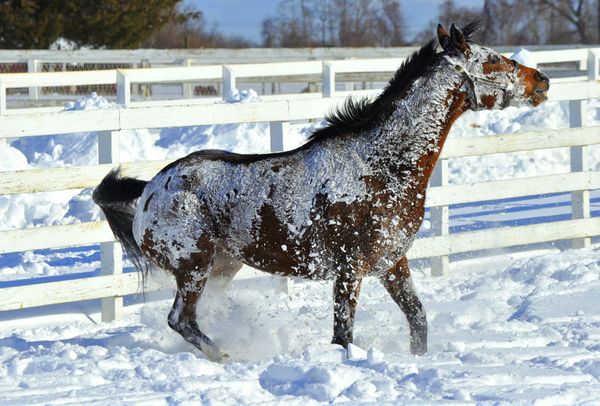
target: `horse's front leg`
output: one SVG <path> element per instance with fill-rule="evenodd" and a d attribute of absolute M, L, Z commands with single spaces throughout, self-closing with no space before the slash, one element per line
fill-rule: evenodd
<path fill-rule="evenodd" d="M 398 263 L 387 271 L 381 278 L 382 283 L 393 299 L 405 314 L 410 328 L 410 350 L 412 355 L 423 355 L 427 350 L 427 323 L 426 314 L 421 302 L 418 298 L 411 279 L 407 260 L 404 256 Z"/>
<path fill-rule="evenodd" d="M 334 331 L 332 343 L 342 345 L 345 349 L 353 340 L 353 327 L 356 307 L 358 300 L 362 279 L 354 275 L 350 269 L 342 272 L 336 277 L 333 287 L 334 307 Z"/>

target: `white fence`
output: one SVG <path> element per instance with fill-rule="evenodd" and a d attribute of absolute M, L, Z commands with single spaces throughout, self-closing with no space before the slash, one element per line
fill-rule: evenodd
<path fill-rule="evenodd" d="M 271 146 L 274 151 L 282 149 L 290 121 L 320 118 L 349 93 L 336 91 L 336 73 L 393 72 L 398 66 L 400 59 L 378 59 L 373 60 L 315 61 L 258 64 L 56 73 L 12 74 L 0 75 L 0 138 L 24 137 L 90 131 L 98 131 L 99 165 L 0 172 L 0 195 L 30 193 L 95 187 L 110 169 L 119 163 L 119 132 L 126 129 L 170 127 L 247 122 L 270 122 Z M 586 127 L 584 111 L 588 99 L 600 98 L 597 49 L 578 49 L 539 53 L 538 59 L 557 62 L 572 61 L 587 69 L 587 75 L 553 80 L 549 96 L 552 101 L 569 101 L 571 128 L 507 135 L 448 140 L 428 191 L 427 204 L 431 209 L 431 220 L 434 236 L 418 239 L 409 253 L 409 258 L 432 258 L 432 273 L 441 274 L 448 268 L 448 255 L 467 252 L 561 240 L 572 240 L 576 247 L 590 246 L 590 237 L 600 235 L 600 218 L 590 218 L 590 190 L 600 189 L 600 173 L 589 170 L 589 145 L 600 144 L 600 127 Z M 0 311 L 103 298 L 102 319 L 109 320 L 120 317 L 123 296 L 140 292 L 137 274 L 122 273 L 121 251 L 105 221 L 5 231 L 0 231 L 0 254 L 71 246 L 101 244 L 102 276 L 0 289 Z M 265 96 L 260 102 L 228 104 L 206 99 L 131 102 L 131 84 L 142 82 L 190 82 L 209 79 L 222 81 L 224 89 L 233 89 L 240 78 L 304 75 L 308 74 L 321 76 L 323 93 Z M 572 219 L 542 224 L 448 234 L 448 205 L 549 193 L 572 192 Z M 571 148 L 571 173 L 462 185 L 447 185 L 448 158 L 563 147 Z M 119 107 L 101 110 L 66 111 L 56 108 L 6 108 L 6 88 L 73 85 L 97 83 L 117 85 Z M 125 175 L 150 178 L 169 161 L 148 161 L 121 164 Z M 373 95 L 374 91 L 357 91 L 353 95 Z"/>
<path fill-rule="evenodd" d="M 239 49 L 155 49 L 120 50 L 63 50 L 59 51 L 39 50 L 0 50 L 0 64 L 9 65 L 20 64 L 26 66 L 29 73 L 38 72 L 41 65 L 48 64 L 82 65 L 87 64 L 122 64 L 134 66 L 149 64 L 153 67 L 178 65 L 183 66 L 234 63 L 258 63 L 288 61 L 383 58 L 406 57 L 416 50 L 416 47 L 366 47 L 362 48 L 261 48 Z M 540 63 L 557 62 L 556 57 L 558 51 L 565 55 L 572 53 L 586 57 L 587 48 L 582 47 L 578 49 L 568 45 L 558 46 L 527 46 L 529 50 L 536 51 L 540 58 Z M 568 62 L 577 61 L 578 57 L 569 57 Z M 508 47 L 501 47 L 496 49 L 511 51 Z"/>
<path fill-rule="evenodd" d="M 158 50 L 151 49 L 129 50 L 48 51 L 40 50 L 0 50 L 0 73 L 17 72 L 37 73 L 59 71 L 71 71 L 124 68 L 193 66 L 230 63 L 260 63 L 282 61 L 300 61 L 357 58 L 406 57 L 414 51 L 415 47 L 397 47 L 395 48 L 338 48 L 260 49 L 256 48 L 239 50 L 231 49 Z M 59 101 L 75 97 L 88 89 L 76 87 L 70 84 L 61 89 L 32 87 L 11 93 L 11 98 L 17 100 L 26 105 L 39 104 L 31 101 L 44 100 Z M 139 88 L 139 97 L 146 98 L 151 91 L 169 96 L 188 97 L 192 94 L 193 87 L 189 84 L 182 88 L 161 86 L 153 90 L 147 86 Z M 267 83 L 271 84 L 272 93 L 278 92 L 286 78 L 282 76 L 277 76 L 261 82 L 264 89 Z M 199 93 L 215 91 L 218 95 L 221 91 L 218 80 L 216 88 L 212 88 L 211 78 L 207 76 L 199 85 L 208 85 L 203 89 L 199 87 Z M 96 82 L 92 89 L 108 97 L 113 97 L 114 88 Z M 303 77 L 293 77 L 300 82 L 310 82 L 312 76 L 308 74 Z M 256 78 L 246 79 L 256 87 Z"/>
<path fill-rule="evenodd" d="M 37 73 L 58 71 L 77 71 L 95 69 L 106 69 L 152 67 L 202 66 L 227 63 L 244 64 L 250 63 L 255 64 L 280 61 L 304 61 L 368 59 L 379 58 L 402 58 L 411 54 L 417 48 L 413 47 L 395 47 L 393 48 L 311 48 L 289 49 L 247 49 L 241 50 L 221 49 L 171 50 L 90 50 L 84 51 L 0 50 L 0 72 L 20 72 Z M 38 106 L 44 103 L 51 104 L 72 99 L 78 95 L 96 91 L 108 97 L 114 97 L 114 88 L 103 83 L 95 82 L 79 88 L 73 83 L 40 87 L 32 87 L 11 92 L 11 99 L 23 105 Z M 149 98 L 152 91 L 167 97 L 192 97 L 197 84 L 198 96 L 214 93 L 227 95 L 227 88 L 222 90 L 220 76 L 208 75 L 193 85 L 190 81 L 179 87 L 161 85 L 155 88 L 145 85 L 135 88 L 137 98 Z M 569 62 L 570 70 L 587 70 L 588 48 L 563 49 L 565 46 L 531 46 L 530 50 L 537 50 L 536 55 L 539 63 L 543 65 Z M 250 75 L 243 77 L 245 85 L 251 84 L 256 89 L 257 82 L 262 84 L 263 93 L 267 93 L 267 84 L 271 85 L 270 94 L 281 93 L 281 85 L 306 82 L 309 90 L 314 91 L 315 78 L 319 83 L 320 70 L 309 69 L 307 65 L 301 76 L 296 73 L 267 76 L 261 75 L 257 77 Z M 338 81 L 353 82 L 362 82 L 363 89 L 368 82 L 375 82 L 387 81 L 387 70 L 380 67 L 371 72 L 356 72 L 351 61 L 348 70 L 343 68 L 344 64 L 339 65 Z"/>

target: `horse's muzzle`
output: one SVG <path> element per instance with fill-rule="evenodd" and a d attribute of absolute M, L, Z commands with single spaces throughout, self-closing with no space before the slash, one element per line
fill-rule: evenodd
<path fill-rule="evenodd" d="M 536 106 L 548 99 L 547 93 L 549 89 L 549 78 L 540 71 L 536 71 L 534 75 L 534 80 L 536 81 L 533 100 Z"/>

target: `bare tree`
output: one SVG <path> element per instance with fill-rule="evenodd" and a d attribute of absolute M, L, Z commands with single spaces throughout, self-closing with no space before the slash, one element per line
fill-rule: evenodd
<path fill-rule="evenodd" d="M 281 0 L 278 9 L 278 16 L 267 18 L 263 23 L 263 45 L 268 46 L 388 46 L 405 44 L 404 21 L 399 0 Z"/>
<path fill-rule="evenodd" d="M 480 9 L 462 6 L 458 6 L 453 0 L 445 0 L 440 5 L 438 9 L 438 15 L 436 19 L 430 21 L 427 28 L 418 33 L 413 42 L 416 43 L 422 43 L 430 39 L 435 31 L 435 27 L 440 23 L 445 26 L 450 26 L 453 22 L 459 26 L 463 26 L 475 20 L 482 20 L 482 10 Z"/>
<path fill-rule="evenodd" d="M 484 30 L 483 35 L 486 43 L 491 44 L 536 44 L 541 43 L 546 35 L 544 31 L 547 19 L 532 4 L 520 1 L 500 0 L 485 0 L 483 11 Z"/>
<path fill-rule="evenodd" d="M 453 22 L 462 24 L 479 15 L 484 28 L 480 33 L 482 42 L 492 45 L 521 45 L 583 43 L 591 43 L 595 38 L 595 32 L 600 28 L 600 0 L 534 0 L 530 2 L 519 0 L 484 0 L 482 9 L 471 9 L 457 6 L 452 0 L 447 0 L 440 6 L 438 19 L 431 21 L 429 28 L 417 37 L 417 43 L 431 36 L 438 21 L 446 23 Z M 596 1 L 596 10 L 592 6 L 592 1 Z"/>
<path fill-rule="evenodd" d="M 405 44 L 404 19 L 399 2 L 392 0 L 382 0 L 382 30 L 384 34 L 384 39 L 385 43 L 384 46 L 397 46 Z"/>
<path fill-rule="evenodd" d="M 482 23 L 486 28 L 482 35 L 482 41 L 488 44 L 492 44 L 494 40 L 498 37 L 497 29 L 496 25 L 494 21 L 494 15 L 497 14 L 497 4 L 493 1 L 489 0 L 485 0 L 484 2 L 482 14 Z"/>
<path fill-rule="evenodd" d="M 455 0 L 446 0 L 440 3 L 437 18 L 429 23 L 428 27 L 417 35 L 413 42 L 422 43 L 433 37 L 437 23 L 464 25 L 474 20 L 480 19 L 484 28 L 479 34 L 483 42 L 492 45 L 527 45 L 571 43 L 590 43 L 596 40 L 596 32 L 600 42 L 600 0 L 533 0 L 529 2 L 521 0 L 485 0 L 480 8 L 459 6 Z M 272 17 L 263 21 L 263 44 L 267 46 L 286 46 L 290 47 L 309 46 L 394 46 L 407 44 L 404 20 L 400 0 L 281 0 L 277 17 Z"/>
<path fill-rule="evenodd" d="M 240 37 L 229 37 L 225 36 L 218 31 L 216 26 L 209 27 L 204 18 L 200 16 L 194 20 L 182 21 L 173 21 L 167 24 L 160 30 L 142 43 L 142 47 L 155 48 L 236 48 L 249 47 L 255 45 L 247 40 Z"/>
<path fill-rule="evenodd" d="M 590 26 L 594 24 L 594 19 L 592 17 L 592 8 L 590 2 L 587 0 L 538 0 L 540 6 L 548 8 L 555 12 L 574 27 L 577 34 L 579 42 L 584 43 L 593 43 L 593 35 Z"/>

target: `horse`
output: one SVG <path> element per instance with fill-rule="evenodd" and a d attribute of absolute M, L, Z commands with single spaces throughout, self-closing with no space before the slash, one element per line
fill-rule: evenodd
<path fill-rule="evenodd" d="M 149 267 L 159 267 L 174 275 L 177 287 L 176 296 L 168 318 L 168 325 L 212 360 L 218 361 L 227 356 L 198 326 L 196 305 L 208 278 L 218 276 L 227 282 L 245 264 L 271 274 L 333 281 L 334 315 L 332 343 L 347 347 L 353 340 L 354 315 L 364 276 L 376 276 L 406 317 L 410 331 L 410 352 L 416 356 L 427 352 L 427 322 L 426 313 L 413 285 L 406 255 L 423 220 L 427 183 L 452 125 L 466 110 L 503 109 L 509 106 L 537 106 L 548 98 L 549 80 L 544 74 L 507 58 L 492 49 L 475 44 L 471 35 L 479 28 L 475 22 L 460 29 L 453 23 L 449 32 L 438 24 L 437 38 L 430 41 L 403 63 L 379 96 L 373 99 L 348 100 L 328 116 L 326 126 L 314 131 L 305 144 L 295 150 L 266 154 L 239 154 L 218 150 L 203 150 L 192 153 L 166 166 L 148 182 L 120 175 L 118 168 L 109 172 L 94 191 L 93 198 L 102 210 L 117 240 L 121 242 L 136 268 L 145 273 Z"/>

